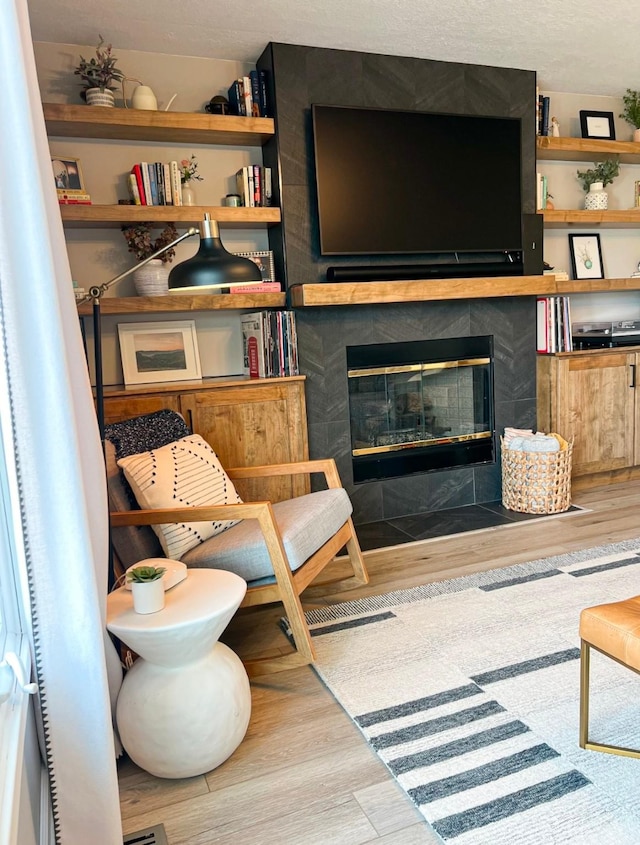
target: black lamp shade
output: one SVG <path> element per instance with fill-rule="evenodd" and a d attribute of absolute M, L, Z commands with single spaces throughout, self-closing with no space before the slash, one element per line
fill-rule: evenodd
<path fill-rule="evenodd" d="M 262 281 L 260 269 L 253 261 L 229 253 L 221 243 L 217 222 L 210 219 L 209 215 L 205 213 L 205 219 L 200 225 L 200 246 L 197 253 L 191 258 L 174 266 L 169 275 L 169 291 L 181 291 L 192 289 L 203 291 L 209 288 L 220 288 L 245 283 Z"/>

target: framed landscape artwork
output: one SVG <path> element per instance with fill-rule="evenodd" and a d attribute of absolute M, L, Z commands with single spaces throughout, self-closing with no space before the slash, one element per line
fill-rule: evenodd
<path fill-rule="evenodd" d="M 131 385 L 201 379 L 201 370 L 195 325 L 195 321 L 172 321 L 165 322 L 131 323 L 118 324 L 118 332 L 123 373 L 125 385 Z"/>

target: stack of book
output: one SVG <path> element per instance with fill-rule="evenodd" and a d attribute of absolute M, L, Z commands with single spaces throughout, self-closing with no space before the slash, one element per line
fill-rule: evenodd
<path fill-rule="evenodd" d="M 251 165 L 243 167 L 236 172 L 236 180 L 237 192 L 241 198 L 242 205 L 246 207 L 266 207 L 272 205 L 272 173 L 271 168 L 260 165 Z"/>
<path fill-rule="evenodd" d="M 241 318 L 244 353 L 244 374 L 252 378 L 263 378 L 299 375 L 298 362 L 297 339 L 294 311 L 259 311 L 245 314 Z"/>
<path fill-rule="evenodd" d="M 566 352 L 572 350 L 570 300 L 569 296 L 548 296 L 537 298 L 537 353 L 546 353 Z"/>
<path fill-rule="evenodd" d="M 231 114 L 242 116 L 263 117 L 271 117 L 272 115 L 268 98 L 266 72 L 261 70 L 252 70 L 249 74 L 234 80 L 228 90 L 229 105 Z"/>
<path fill-rule="evenodd" d="M 543 210 L 547 208 L 548 191 L 547 176 L 538 172 L 536 175 L 536 204 L 538 210 Z"/>
<path fill-rule="evenodd" d="M 167 205 L 182 206 L 181 175 L 177 160 L 166 163 L 159 162 L 153 163 L 141 162 L 134 165 L 128 178 L 128 186 L 131 199 L 135 205 Z"/>

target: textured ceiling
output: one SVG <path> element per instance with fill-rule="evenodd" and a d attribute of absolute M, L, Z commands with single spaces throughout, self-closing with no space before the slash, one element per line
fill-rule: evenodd
<path fill-rule="evenodd" d="M 86 0 L 28 0 L 34 41 L 94 45 L 97 31 L 117 48 L 172 54 L 254 62 L 269 41 L 537 70 L 540 87 L 552 91 L 620 96 L 627 87 L 640 89 L 640 17 L 636 0 L 610 0 L 604 7 L 599 0 L 314 0 L 166 0 L 108 0 L 98 13 L 96 4 Z"/>

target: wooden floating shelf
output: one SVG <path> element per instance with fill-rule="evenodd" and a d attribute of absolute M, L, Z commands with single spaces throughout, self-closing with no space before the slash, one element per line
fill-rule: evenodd
<path fill-rule="evenodd" d="M 111 315 L 142 314 L 146 313 L 179 312 L 222 310 L 235 310 L 265 308 L 283 308 L 285 304 L 285 293 L 228 294 L 206 295 L 174 294 L 149 297 L 101 297 L 100 308 L 102 316 Z M 78 304 L 78 315 L 83 316 L 91 315 L 93 310 L 92 301 Z"/>
<path fill-rule="evenodd" d="M 552 274 L 538 276 L 531 276 L 420 280 L 385 282 L 353 282 L 308 284 L 293 286 L 290 290 L 292 307 L 305 307 L 363 305 L 431 301 L 440 301 L 483 298 L 490 298 L 618 291 L 640 290 L 640 278 L 579 280 L 560 281 Z"/>
<path fill-rule="evenodd" d="M 621 141 L 545 136 L 537 136 L 536 141 L 538 159 L 555 160 L 595 161 L 617 155 L 622 163 L 640 164 L 640 143 L 629 141 Z"/>
<path fill-rule="evenodd" d="M 184 112 L 151 111 L 120 108 L 109 108 L 81 105 L 43 103 L 43 109 L 48 135 L 54 137 L 67 137 L 183 143 L 196 143 L 241 146 L 261 146 L 276 133 L 273 118 L 240 117 L 229 115 L 214 115 Z"/>
<path fill-rule="evenodd" d="M 183 206 L 95 205 L 59 204 L 63 223 L 67 228 L 116 228 L 128 223 L 153 222 L 160 224 L 171 222 L 186 224 L 196 224 L 203 219 L 205 211 L 224 228 L 259 228 L 280 223 L 281 219 L 280 209 L 276 207 L 263 207 Z"/>
<path fill-rule="evenodd" d="M 614 210 L 612 209 L 602 210 L 543 210 L 544 225 L 548 228 L 557 228 L 569 225 L 575 225 L 584 227 L 597 226 L 608 228 L 624 228 L 630 225 L 640 225 L 640 208 Z"/>

